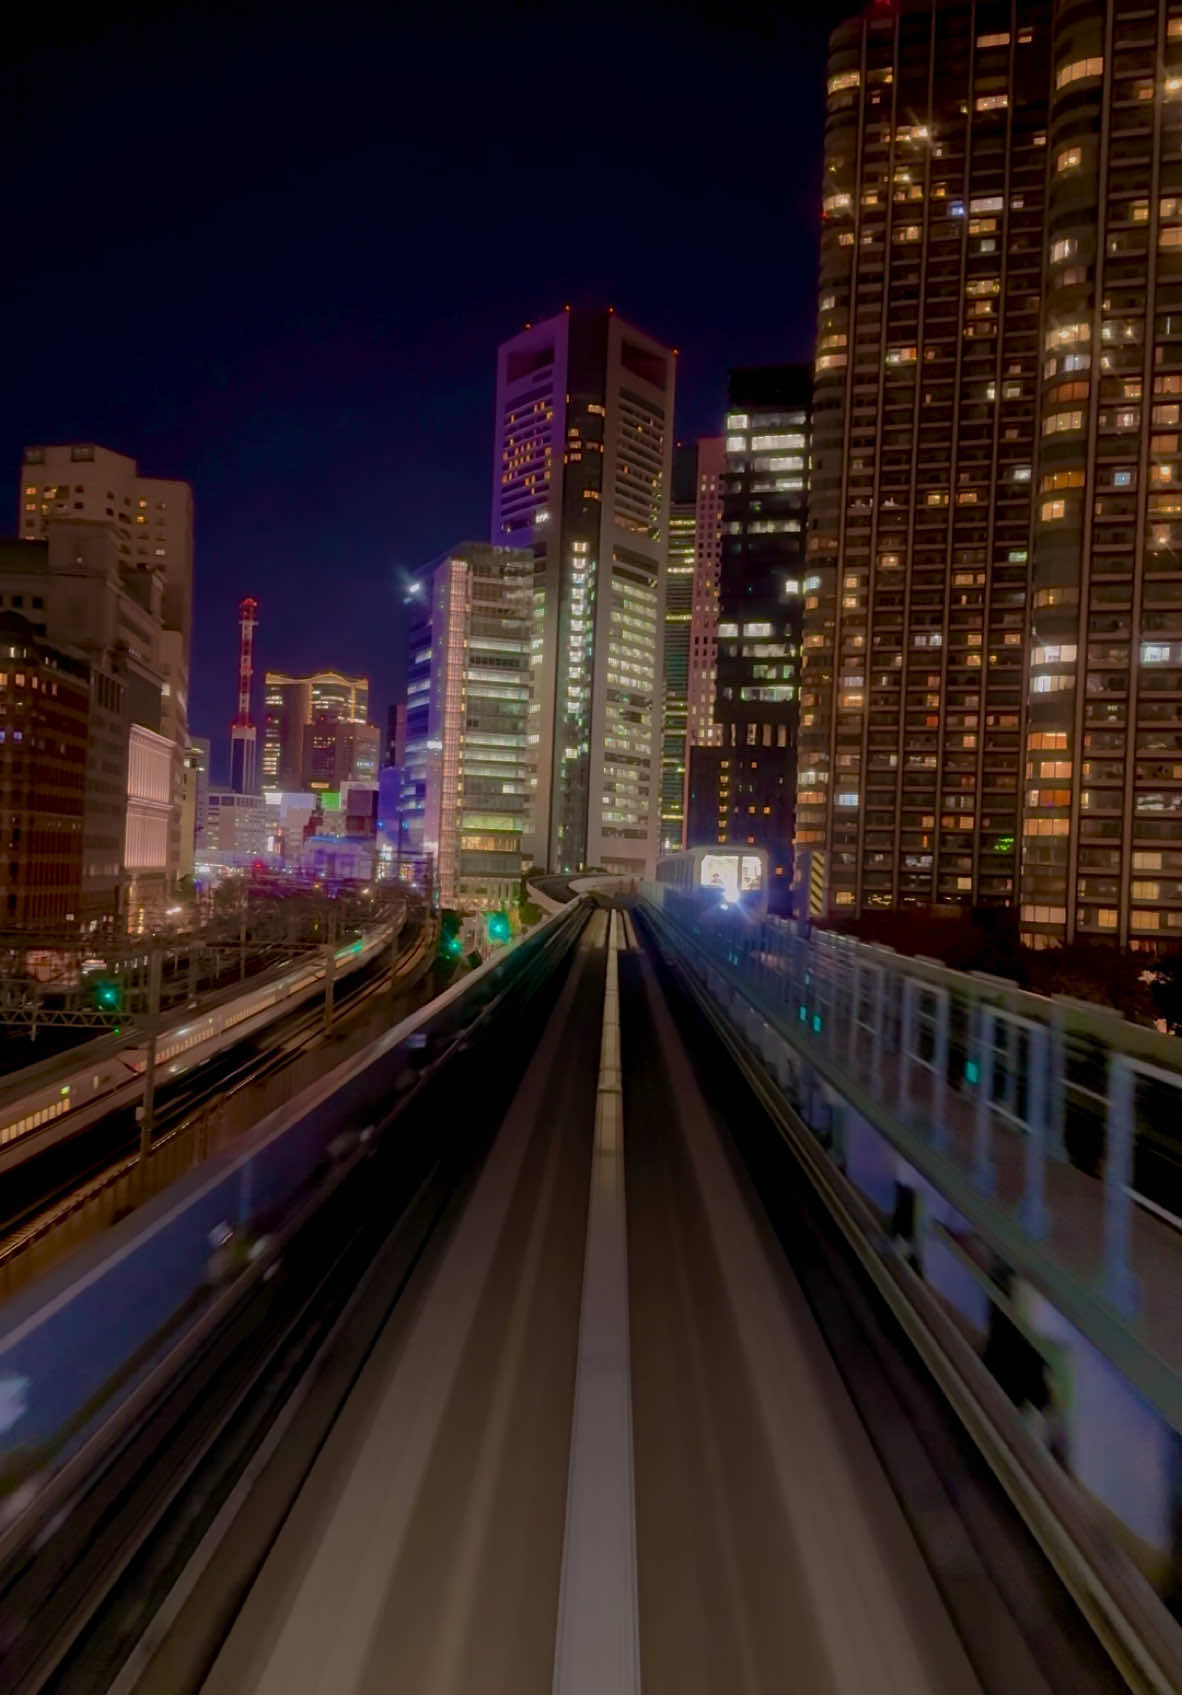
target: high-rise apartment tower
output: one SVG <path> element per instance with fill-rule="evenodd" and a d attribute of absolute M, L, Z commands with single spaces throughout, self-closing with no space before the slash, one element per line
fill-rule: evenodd
<path fill-rule="evenodd" d="M 499 350 L 492 533 L 495 542 L 529 548 L 534 561 L 528 850 L 536 861 L 564 871 L 592 865 L 630 875 L 652 867 L 658 851 L 663 677 L 661 664 L 674 400 L 674 354 L 610 311 L 568 311 L 513 336 Z"/>
<path fill-rule="evenodd" d="M 1182 941 L 1182 14 L 1174 4 L 1106 5 L 1059 4 L 1051 38 L 1046 217 L 1030 645 L 1025 726 L 1020 921 L 1028 942 L 1094 937 L 1145 949 Z"/>
<path fill-rule="evenodd" d="M 1016 899 L 1034 488 L 1039 446 L 1036 423 L 1044 353 L 1040 341 L 1051 62 L 1050 5 L 906 1 L 872 7 L 832 34 L 829 63 L 800 738 L 797 844 L 812 857 L 813 908 L 841 914 L 876 908 L 1010 903 Z"/>

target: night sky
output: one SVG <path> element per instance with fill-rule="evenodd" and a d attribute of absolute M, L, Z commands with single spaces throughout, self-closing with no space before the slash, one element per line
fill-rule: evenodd
<path fill-rule="evenodd" d="M 223 774 L 234 693 L 236 599 L 250 591 L 262 600 L 256 667 L 334 666 L 371 675 L 375 722 L 403 685 L 401 575 L 461 538 L 487 536 L 495 345 L 522 325 L 573 304 L 606 305 L 680 350 L 678 432 L 684 440 L 719 428 L 730 365 L 811 356 L 826 38 L 849 5 L 596 3 L 574 5 L 266 8 L 27 12 L 1 80 L 7 255 L 2 274 L 4 531 L 14 529 L 21 448 L 26 442 L 91 440 L 135 456 L 145 474 L 188 478 L 196 491 L 197 563 L 191 728 L 214 739 L 214 773 Z"/>

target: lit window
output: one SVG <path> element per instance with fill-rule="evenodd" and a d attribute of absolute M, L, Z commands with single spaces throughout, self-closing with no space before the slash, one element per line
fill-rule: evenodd
<path fill-rule="evenodd" d="M 837 73 L 829 77 L 827 87 L 828 93 L 832 94 L 846 90 L 859 87 L 861 79 L 859 71 L 855 69 Z"/>
<path fill-rule="evenodd" d="M 1070 62 L 1061 67 L 1056 76 L 1056 88 L 1061 89 L 1079 80 L 1101 76 L 1103 72 L 1104 62 L 1102 57 L 1091 57 Z"/>
<path fill-rule="evenodd" d="M 1065 502 L 1061 498 L 1042 502 L 1040 515 L 1043 522 L 1062 519 L 1065 515 Z"/>
<path fill-rule="evenodd" d="M 1005 46 L 1009 44 L 1011 38 L 1009 31 L 1003 31 L 978 36 L 976 43 L 978 49 Z"/>
<path fill-rule="evenodd" d="M 1082 150 L 1078 145 L 1062 149 L 1056 157 L 1055 166 L 1057 172 L 1063 172 L 1080 166 L 1082 162 Z"/>
<path fill-rule="evenodd" d="M 1078 249 L 1077 239 L 1073 237 L 1064 237 L 1057 240 L 1052 244 L 1050 257 L 1053 264 L 1058 264 L 1075 255 Z"/>
<path fill-rule="evenodd" d="M 1085 320 L 1066 323 L 1047 332 L 1045 339 L 1045 346 L 1048 350 L 1090 341 L 1091 324 Z"/>
<path fill-rule="evenodd" d="M 1071 410 L 1052 413 L 1043 420 L 1043 434 L 1047 435 L 1083 429 L 1083 414 L 1081 410 Z"/>
<path fill-rule="evenodd" d="M 983 111 L 1008 107 L 1008 94 L 986 94 L 976 98 L 976 111 Z"/>

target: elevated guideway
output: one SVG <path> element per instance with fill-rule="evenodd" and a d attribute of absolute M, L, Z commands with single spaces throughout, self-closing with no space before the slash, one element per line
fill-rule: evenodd
<path fill-rule="evenodd" d="M 228 1695 L 477 1692 L 802 1691 L 1080 1692 L 1182 1688 L 1180 1632 L 1091 1491 L 1003 1389 L 990 1359 L 895 1217 L 877 1212 L 832 1127 L 809 1119 L 822 1097 L 793 1074 L 731 979 L 715 980 L 656 903 L 607 911 L 603 893 L 571 900 L 527 937 L 261 1127 L 255 1141 L 119 1243 L 15 1310 L 0 1344 L 0 1379 L 28 1378 L 28 1407 L 2 1437 L 10 1478 L 32 1446 L 57 1447 L 0 1533 L 0 1679 L 6 1689 Z M 62 1346 L 88 1314 L 107 1357 L 105 1417 L 86 1416 L 97 1392 L 61 1369 Z M 136 1336 L 157 1338 L 148 1351 L 111 1325 L 121 1291 L 137 1291 Z M 145 1304 L 143 1270 L 166 1259 L 187 1269 Z M 210 1261 L 209 1219 L 234 1224 Z"/>

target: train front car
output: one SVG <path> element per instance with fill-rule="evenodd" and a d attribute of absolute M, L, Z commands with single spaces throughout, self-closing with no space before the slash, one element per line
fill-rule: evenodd
<path fill-rule="evenodd" d="M 723 912 L 736 909 L 755 917 L 766 916 L 768 904 L 769 861 L 765 849 L 750 846 L 736 847 L 721 845 L 714 847 L 701 847 L 665 857 L 657 864 L 657 882 L 692 897 L 695 904 Z"/>

